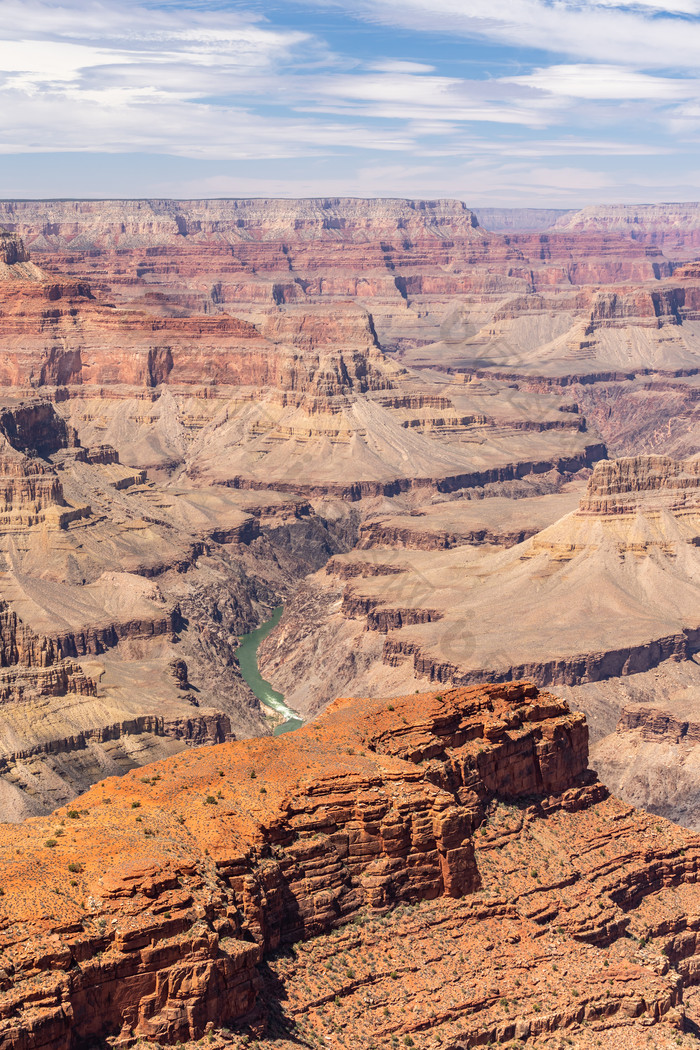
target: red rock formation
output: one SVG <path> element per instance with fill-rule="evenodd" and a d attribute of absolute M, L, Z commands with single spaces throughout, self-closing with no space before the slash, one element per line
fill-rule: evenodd
<path fill-rule="evenodd" d="M 630 426 L 628 442 L 686 458 L 692 454 L 698 356 L 693 327 L 700 312 L 699 275 L 665 257 L 660 247 L 612 230 L 487 233 L 460 202 L 330 201 L 93 202 L 4 202 L 0 214 L 14 232 L 4 237 L 0 291 L 0 384 L 18 404 L 0 412 L 9 447 L 0 488 L 2 534 L 23 539 L 5 586 L 25 620 L 40 590 L 70 575 L 72 606 L 96 595 L 102 557 L 118 575 L 104 584 L 111 597 L 157 576 L 166 599 L 155 609 L 92 610 L 50 629 L 34 606 L 36 633 L 77 657 L 159 656 L 168 703 L 175 604 L 183 597 L 183 626 L 193 605 L 203 618 L 179 639 L 197 682 L 195 647 L 216 638 L 217 658 L 236 675 L 231 648 L 294 584 L 294 574 L 317 568 L 330 553 L 352 547 L 359 527 L 366 548 L 387 544 L 438 553 L 482 542 L 510 545 L 533 534 L 530 525 L 419 529 L 412 511 L 441 497 L 550 491 L 608 454 L 596 426 L 612 444 Z M 527 670 L 546 682 L 624 672 L 660 655 L 686 655 L 695 643 L 677 622 L 663 623 L 654 638 L 612 644 L 600 638 L 560 654 L 524 647 L 510 659 L 460 667 L 453 645 L 439 652 L 440 633 L 460 622 L 428 595 L 421 611 L 410 595 L 397 595 L 382 606 L 373 598 L 361 618 L 381 674 L 406 668 L 459 682 Z M 270 513 L 266 525 L 244 513 L 254 492 L 269 492 L 268 504 L 315 502 L 308 531 Z M 231 605 L 229 617 L 206 595 L 219 588 Z M 224 542 L 251 546 L 251 556 L 217 550 Z M 513 601 L 513 609 L 528 609 L 539 584 Z M 22 234 L 43 269 L 32 268 L 18 235 Z M 607 492 L 599 497 L 618 507 L 635 502 Z M 275 535 L 289 546 L 290 561 L 273 548 Z M 43 530 L 61 529 L 61 542 L 39 539 Z M 521 620 L 506 611 L 497 629 Z M 56 740 L 70 737 L 71 726 L 56 729 Z M 382 521 L 363 521 L 381 506 Z M 130 709 L 109 719 L 126 724 Z M 458 384 L 456 374 L 484 378 Z M 60 618 L 60 595 L 49 612 Z M 239 593 L 246 615 L 232 606 Z M 231 678 L 218 694 L 229 697 Z M 624 552 L 638 554 L 637 539 Z"/>
<path fill-rule="evenodd" d="M 30 249 L 50 245 L 79 249 L 112 246 L 121 247 L 167 245 L 184 241 L 242 244 L 252 242 L 290 238 L 304 242 L 324 238 L 330 241 L 347 240 L 362 244 L 398 229 L 407 237 L 418 235 L 438 237 L 452 234 L 457 228 L 463 237 L 477 242 L 484 237 L 475 216 L 463 203 L 451 200 L 420 201 L 381 199 L 326 198 L 304 201 L 265 199 L 171 201 L 167 200 L 111 201 L 0 202 L 0 219 L 7 228 L 27 238 Z"/>
<path fill-rule="evenodd" d="M 0 868 L 3 963 L 0 1035 L 7 1049 L 66 1048 L 77 1042 L 117 1037 L 126 1045 L 139 1036 L 165 1043 L 195 1038 L 219 1024 L 306 1026 L 317 1037 L 352 1011 L 354 997 L 372 989 L 353 1025 L 358 1047 L 385 1035 L 430 1032 L 453 1038 L 456 1021 L 464 1048 L 545 1032 L 576 1032 L 584 1018 L 601 1030 L 683 1024 L 683 988 L 694 981 L 700 839 L 615 802 L 586 770 L 586 725 L 563 703 L 529 686 L 511 685 L 383 701 L 339 701 L 316 723 L 287 737 L 207 748 L 98 785 L 71 806 L 19 828 L 0 826 Z M 684 895 L 687 919 L 679 924 L 673 896 Z M 400 1008 L 409 990 L 420 993 L 410 1015 Z M 275 949 L 302 941 L 297 952 L 274 958 Z M 390 909 L 410 904 L 408 924 Z M 432 995 L 423 984 L 433 975 L 437 983 Z"/>
<path fill-rule="evenodd" d="M 0 264 L 7 266 L 14 266 L 19 263 L 29 262 L 29 254 L 25 248 L 21 239 L 16 235 L 0 229 Z"/>
<path fill-rule="evenodd" d="M 85 675 L 81 667 L 68 658 L 71 654 L 65 651 L 51 639 L 38 637 L 23 624 L 5 602 L 0 602 L 0 700 L 26 700 L 33 696 L 61 696 L 70 693 L 96 696 L 96 683 Z"/>
<path fill-rule="evenodd" d="M 666 741 L 674 744 L 685 743 L 692 745 L 700 744 L 700 723 L 677 716 L 673 712 L 657 708 L 649 704 L 637 704 L 622 709 L 618 725 L 618 732 L 640 730 L 643 739 L 649 741 Z"/>

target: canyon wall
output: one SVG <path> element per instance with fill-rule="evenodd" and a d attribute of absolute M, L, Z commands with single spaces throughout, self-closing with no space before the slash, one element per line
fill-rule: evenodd
<path fill-rule="evenodd" d="M 487 221 L 460 201 L 328 200 L 1 202 L 0 298 L 2 477 L 0 594 L 10 613 L 37 639 L 50 639 L 76 671 L 95 685 L 92 693 L 37 694 L 23 706 L 35 687 L 11 667 L 1 752 L 8 762 L 12 814 L 39 813 L 89 785 L 108 756 L 101 738 L 113 726 L 165 726 L 202 718 L 190 741 L 206 738 L 209 720 L 241 736 L 269 730 L 263 711 L 241 678 L 234 656 L 240 637 L 287 599 L 288 612 L 261 652 L 265 673 L 306 715 L 316 713 L 340 691 L 385 694 L 419 687 L 428 679 L 454 684 L 527 675 L 568 690 L 692 660 L 698 627 L 687 610 L 696 599 L 692 460 L 696 454 L 700 365 L 700 274 L 689 242 L 681 252 L 665 237 L 631 236 L 627 223 L 580 227 L 573 215 L 511 213 Z M 637 467 L 608 465 L 585 494 L 592 469 L 614 459 L 647 462 L 649 478 L 679 462 L 682 478 L 645 495 L 613 490 L 612 473 L 631 479 Z M 163 754 L 165 736 L 121 733 L 111 772 Z M 692 209 L 685 214 L 645 213 L 646 230 L 692 229 Z M 171 666 L 184 661 L 191 689 L 181 690 Z M 645 622 L 635 611 L 641 601 L 652 609 Z M 589 597 L 595 579 L 603 612 Z M 150 741 L 139 760 L 135 737 Z"/>

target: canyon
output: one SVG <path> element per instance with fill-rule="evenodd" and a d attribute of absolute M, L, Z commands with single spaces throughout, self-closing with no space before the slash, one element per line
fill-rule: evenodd
<path fill-rule="evenodd" d="M 693 260 L 699 211 L 695 205 L 557 212 L 516 210 L 479 214 L 457 201 L 333 200 L 0 202 L 0 378 L 5 502 L 0 529 L 4 648 L 0 811 L 7 820 L 46 813 L 101 778 L 197 745 L 269 732 L 274 721 L 242 679 L 235 655 L 239 639 L 285 602 L 282 621 L 259 648 L 261 673 L 305 717 L 313 717 L 339 694 L 391 695 L 436 681 L 454 684 L 528 677 L 585 709 L 592 727 L 595 759 L 625 797 L 678 817 L 659 776 L 641 796 L 604 756 L 623 744 L 643 753 L 652 746 L 625 708 L 649 701 L 648 675 L 672 718 L 676 677 L 682 667 L 684 705 L 696 691 L 698 515 L 697 492 L 700 272 Z M 683 761 L 688 735 L 663 743 Z M 683 820 L 694 825 L 700 812 L 686 805 Z"/>
<path fill-rule="evenodd" d="M 0 1045 L 6 1050 L 70 1050 L 91 1046 L 336 1047 L 627 1047 L 697 1045 L 700 704 L 700 306 L 699 205 L 474 211 L 461 201 L 326 199 L 310 200 L 0 201 L 0 770 Z M 280 716 L 241 674 L 239 643 L 283 605 L 257 649 L 258 672 L 305 724 L 278 737 Z"/>

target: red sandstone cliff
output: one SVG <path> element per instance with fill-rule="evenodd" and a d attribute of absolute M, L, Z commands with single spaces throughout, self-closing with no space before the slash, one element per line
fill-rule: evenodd
<path fill-rule="evenodd" d="M 338 1024 L 354 1033 L 356 1046 L 370 1045 L 378 1036 L 438 1034 L 465 1047 L 548 1032 L 577 1034 L 584 1021 L 599 1032 L 683 1025 L 683 989 L 697 978 L 699 841 L 694 836 L 620 805 L 586 771 L 586 723 L 558 700 L 529 686 L 511 685 L 379 701 L 338 701 L 319 722 L 281 739 L 219 745 L 98 785 L 73 806 L 19 828 L 0 827 L 0 868 L 3 962 L 0 1032 L 4 1047 L 34 1050 L 117 1036 L 126 1045 L 141 1037 L 167 1043 L 195 1038 L 220 1025 L 283 1026 L 339 1046 Z M 408 1014 L 401 1007 L 403 994 L 413 992 L 417 1007 Z M 398 905 L 411 906 L 408 925 L 401 919 Z M 685 917 L 679 916 L 675 901 L 685 901 Z"/>

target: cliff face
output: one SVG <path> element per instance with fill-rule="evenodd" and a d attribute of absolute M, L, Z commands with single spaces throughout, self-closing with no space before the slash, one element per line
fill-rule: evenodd
<path fill-rule="evenodd" d="M 240 734 L 266 731 L 261 709 L 241 679 L 234 655 L 239 637 L 299 590 L 264 653 L 270 676 L 311 714 L 343 691 L 379 694 L 414 688 L 427 677 L 453 684 L 531 674 L 542 684 L 602 680 L 694 653 L 697 627 L 678 606 L 695 600 L 693 498 L 674 482 L 665 486 L 671 520 L 649 513 L 649 492 L 630 529 L 634 494 L 589 493 L 590 507 L 545 536 L 547 529 L 575 509 L 592 467 L 609 455 L 646 452 L 686 463 L 697 452 L 699 270 L 622 231 L 553 229 L 487 232 L 462 202 L 323 199 L 307 201 L 4 202 L 0 220 L 8 225 L 0 290 L 0 434 L 0 589 L 9 609 L 34 637 L 51 639 L 66 660 L 81 661 L 98 694 L 68 705 L 58 693 L 26 705 L 14 684 L 5 702 L 0 751 L 13 766 L 12 797 L 35 811 L 86 787 L 107 755 L 100 736 L 114 727 L 169 726 L 200 718 L 189 738 L 207 739 L 209 721 Z M 593 573 L 609 610 L 637 595 L 631 614 L 601 627 L 596 612 L 580 604 Z M 141 753 L 120 728 L 118 768 L 164 754 L 164 736 L 133 731 L 148 742 Z M 62 756 L 35 778 L 24 753 Z M 180 690 L 170 665 L 184 661 L 193 689 Z M 301 582 L 339 553 L 333 572 Z M 654 596 L 651 615 L 643 623 L 634 608 Z M 540 626 L 562 620 L 555 646 Z M 82 780 L 87 751 L 99 753 Z M 636 572 L 640 559 L 659 586 Z M 362 553 L 346 556 L 359 537 Z"/>
<path fill-rule="evenodd" d="M 401 229 L 407 236 L 448 237 L 456 231 L 463 237 L 477 241 L 483 236 L 475 216 L 462 202 L 451 200 L 422 201 L 391 199 L 328 198 L 300 200 L 258 199 L 174 201 L 170 200 L 102 201 L 0 202 L 0 220 L 10 229 L 28 237 L 30 247 L 79 249 L 165 245 L 182 241 L 232 243 L 250 240 L 319 240 L 361 242 Z"/>
<path fill-rule="evenodd" d="M 578 212 L 566 214 L 557 219 L 553 225 L 554 231 L 623 233 L 644 243 L 664 245 L 677 248 L 697 246 L 700 240 L 700 203 L 669 203 L 652 205 L 591 205 Z"/>
<path fill-rule="evenodd" d="M 483 228 L 497 232 L 516 231 L 520 232 L 541 231 L 550 229 L 557 221 L 566 219 L 575 214 L 575 209 L 515 208 L 502 208 L 485 207 L 476 209 L 479 223 Z"/>
<path fill-rule="evenodd" d="M 586 495 L 581 501 L 579 512 L 602 515 L 621 514 L 633 514 L 639 511 L 651 513 L 666 509 L 673 512 L 688 511 L 696 514 L 700 508 L 700 457 L 678 462 L 668 457 L 652 456 L 626 458 L 599 463 L 589 481 Z"/>
<path fill-rule="evenodd" d="M 462 536 L 447 532 L 427 543 L 411 540 L 421 529 L 421 517 L 406 518 L 406 531 L 396 543 L 396 518 L 391 531 L 362 526 L 360 546 L 371 548 L 336 557 L 300 591 L 260 650 L 264 672 L 303 710 L 314 712 L 340 687 L 407 688 L 424 680 L 462 686 L 481 680 L 505 681 L 528 676 L 543 686 L 570 686 L 632 676 L 671 661 L 689 661 L 700 647 L 698 537 L 700 530 L 698 499 L 698 461 L 644 456 L 596 463 L 577 508 L 514 546 L 491 530 L 491 543 L 499 539 L 507 549 L 479 548 L 462 511 Z M 300 686 L 301 665 L 317 652 L 313 689 Z M 343 639 L 342 651 L 331 644 L 333 635 Z M 484 522 L 499 521 L 497 510 L 489 517 L 487 508 Z"/>
<path fill-rule="evenodd" d="M 689 917 L 697 897 L 700 843 L 695 837 L 621 806 L 586 771 L 586 723 L 559 701 L 528 686 L 510 685 L 378 701 L 339 701 L 314 725 L 280 740 L 225 744 L 151 766 L 148 776 L 106 781 L 68 808 L 18 829 L 0 827 L 4 970 L 0 1022 L 3 1046 L 27 1050 L 119 1036 L 122 1045 L 143 1037 L 165 1043 L 193 1039 L 220 1025 L 253 1025 L 259 1037 L 270 1023 L 324 1037 L 341 1018 L 346 1026 L 361 998 L 365 1005 L 350 1027 L 356 1046 L 366 1046 L 380 1035 L 437 1033 L 466 1047 L 544 1032 L 576 1032 L 584 1018 L 599 1030 L 683 1024 L 683 987 L 694 979 L 697 936 L 693 918 L 680 921 L 670 902 L 682 894 Z M 542 967 L 554 978 L 552 956 L 569 974 L 541 996 Z M 397 992 L 415 990 L 434 979 L 435 995 L 422 988 L 407 1016 Z M 412 937 L 394 908 L 409 904 L 422 932 Z M 605 988 L 585 978 L 592 945 L 599 975 L 607 966 Z M 274 950 L 303 941 L 307 946 L 275 957 Z M 449 988 L 438 990 L 449 969 Z"/>
<path fill-rule="evenodd" d="M 8 267 L 20 263 L 29 262 L 29 254 L 26 250 L 23 243 L 20 238 L 16 235 L 0 229 L 0 263 Z"/>
<path fill-rule="evenodd" d="M 22 240 L 17 234 L 4 230 L 0 225 L 0 281 L 11 280 L 40 280 L 43 276 L 42 272 L 34 264 L 30 262 L 29 253 L 26 249 Z"/>

